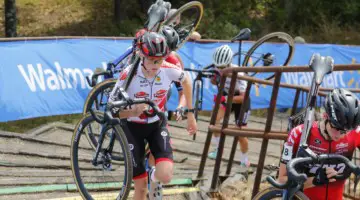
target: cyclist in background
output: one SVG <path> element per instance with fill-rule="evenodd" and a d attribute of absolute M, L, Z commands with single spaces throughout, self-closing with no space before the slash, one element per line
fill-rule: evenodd
<path fill-rule="evenodd" d="M 245 101 L 246 107 L 244 118 L 241 122 L 239 116 L 241 107 L 244 102 L 244 96 L 247 85 L 247 81 L 241 80 L 237 80 L 235 88 L 235 93 L 233 98 L 232 107 L 232 111 L 234 111 L 236 123 L 237 126 L 246 126 L 248 118 L 250 115 L 250 98 L 246 103 Z M 222 45 L 216 49 L 213 55 L 213 62 L 217 69 L 222 69 L 228 67 L 239 67 L 236 65 L 232 64 L 233 57 L 233 53 L 231 49 L 228 45 Z M 231 78 L 226 78 L 225 86 L 223 95 L 221 98 L 221 103 L 216 120 L 217 125 L 223 119 L 226 109 L 227 97 L 229 90 L 230 86 Z M 250 166 L 250 162 L 247 155 L 248 149 L 248 139 L 245 137 L 239 137 L 240 151 L 240 162 L 241 166 L 248 167 Z M 215 159 L 217 155 L 219 142 L 220 138 L 220 133 L 214 133 L 214 138 L 213 136 L 212 142 L 216 144 L 218 147 L 208 154 L 208 158 Z M 218 85 L 220 77 L 216 76 L 211 80 L 211 84 Z M 239 71 L 238 75 L 243 75 L 245 74 Z M 214 97 L 214 103 L 216 98 L 216 94 Z"/>
<path fill-rule="evenodd" d="M 310 149 L 317 154 L 339 154 L 345 156 L 351 160 L 355 148 L 360 148 L 360 103 L 358 98 L 352 93 L 344 89 L 335 89 L 330 92 L 325 100 L 325 111 L 323 115 L 323 120 L 314 122 L 310 130 L 307 143 Z M 313 165 L 311 168 L 304 170 L 309 178 L 304 185 L 304 192 L 310 199 L 323 200 L 331 199 L 332 200 L 341 200 L 343 195 L 343 190 L 346 179 L 342 180 L 337 180 L 332 177 L 342 173 L 348 177 L 351 173 L 344 163 L 330 161 L 319 165 Z M 280 162 L 279 177 L 279 182 L 285 183 L 287 180 L 287 174 L 286 163 L 290 160 L 295 157 L 299 146 L 302 130 L 304 125 L 302 124 L 292 129 L 285 144 Z"/>
<path fill-rule="evenodd" d="M 148 141 L 151 152 L 154 156 L 156 165 L 149 171 L 149 179 L 153 182 L 167 183 L 171 181 L 173 173 L 173 155 L 171 146 L 169 143 L 169 133 L 166 126 L 160 126 L 160 122 L 158 117 L 148 117 L 142 113 L 149 107 L 146 105 L 135 105 L 127 110 L 117 113 L 114 109 L 113 114 L 117 115 L 121 118 L 126 119 L 126 124 L 122 126 L 128 140 L 133 159 L 133 175 L 135 192 L 134 199 L 146 199 L 147 190 L 148 174 L 144 166 L 145 144 L 144 140 Z M 163 112 L 166 101 L 166 95 L 170 86 L 173 81 L 177 81 L 182 83 L 183 89 L 189 109 L 193 111 L 192 107 L 192 90 L 191 81 L 180 68 L 165 61 L 165 58 L 169 55 L 170 50 L 163 35 L 153 32 L 146 32 L 140 37 L 138 45 L 141 62 L 140 62 L 136 73 L 132 79 L 127 90 L 130 98 L 140 98 L 147 97 L 154 101 Z M 118 88 L 122 87 L 132 65 L 129 65 L 120 73 L 119 78 L 110 96 L 109 101 L 115 101 L 118 97 Z M 193 112 L 188 112 L 187 117 L 188 131 L 191 135 L 196 133 L 197 127 Z"/>

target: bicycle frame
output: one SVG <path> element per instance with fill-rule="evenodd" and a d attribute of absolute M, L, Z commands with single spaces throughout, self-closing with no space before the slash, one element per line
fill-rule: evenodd
<path fill-rule="evenodd" d="M 208 70 L 208 69 L 212 67 L 214 65 L 210 65 L 206 67 L 203 68 L 207 70 L 203 70 L 200 70 L 187 68 L 183 69 L 186 71 L 195 72 L 197 73 L 196 77 L 193 82 L 193 95 L 196 90 L 198 85 L 197 83 L 200 83 L 200 92 L 199 99 L 194 101 L 200 102 L 195 105 L 195 109 L 202 110 L 202 106 L 203 90 L 203 79 L 201 78 L 210 78 L 215 74 L 218 72 L 214 70 Z M 198 106 L 199 104 L 199 108 Z M 196 119 L 197 121 L 197 118 Z"/>
<path fill-rule="evenodd" d="M 199 106 L 195 109 L 202 110 L 202 106 L 203 90 L 203 83 L 202 74 L 200 71 L 200 74 L 199 72 L 193 82 L 193 95 L 196 90 L 196 89 L 199 85 L 200 83 L 199 98 L 200 99 L 196 99 L 195 102 L 195 106 Z M 196 117 L 196 122 L 198 119 L 196 115 Z M 197 101 L 199 102 L 196 102 Z"/>
<path fill-rule="evenodd" d="M 118 66 L 121 62 L 131 54 L 134 52 L 134 46 L 131 46 L 119 57 L 112 62 L 111 62 L 107 65 L 107 69 L 105 70 L 109 71 L 108 70 L 112 72 L 111 76 L 109 76 L 105 75 L 104 77 L 105 79 L 112 78 L 113 78 L 114 73 L 118 72 L 122 71 L 121 70 L 125 65 L 125 64 Z"/>
<path fill-rule="evenodd" d="M 96 166 L 99 164 L 103 164 L 103 168 L 105 168 L 104 165 L 109 164 L 111 163 L 100 163 L 98 162 L 98 158 L 103 142 L 105 137 L 106 129 L 107 125 L 108 125 L 106 121 L 104 125 L 102 125 L 102 126 L 98 141 L 98 145 L 96 148 L 95 154 L 93 159 L 92 162 L 93 165 Z M 106 150 L 106 153 L 110 153 L 109 152 L 112 152 L 115 141 L 115 134 L 111 133 L 110 136 L 110 141 L 109 145 Z M 108 169 L 110 168 L 111 170 L 111 165 L 107 167 Z M 105 157 L 107 156 L 105 155 L 104 155 Z M 111 154 L 111 153 L 110 154 L 111 157 Z"/>

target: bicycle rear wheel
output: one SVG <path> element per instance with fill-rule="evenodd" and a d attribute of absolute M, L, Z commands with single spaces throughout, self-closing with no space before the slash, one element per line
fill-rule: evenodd
<path fill-rule="evenodd" d="M 119 125 L 106 127 L 106 134 L 114 134 L 114 143 L 105 140 L 102 144 L 97 162 L 101 163 L 96 166 L 92 165 L 93 156 L 95 152 L 84 138 L 85 132 L 85 128 L 94 121 L 93 117 L 89 114 L 86 114 L 78 123 L 74 131 L 71 143 L 71 167 L 73 175 L 77 188 L 83 199 L 127 199 L 131 187 L 132 175 L 132 161 L 128 143 L 123 131 Z M 115 157 L 121 157 L 122 161 L 113 162 Z"/>
<path fill-rule="evenodd" d="M 281 200 L 283 195 L 283 191 L 284 190 L 273 187 L 271 187 L 259 192 L 252 200 L 262 200 L 277 199 Z M 293 199 L 298 200 L 309 200 L 309 198 L 303 193 L 299 191 L 297 192 L 296 192 Z"/>
<path fill-rule="evenodd" d="M 286 33 L 280 32 L 275 32 L 264 36 L 254 43 L 254 44 L 245 55 L 244 62 L 243 60 L 242 66 L 248 67 L 269 66 L 284 66 L 288 65 L 292 58 L 294 51 L 294 41 L 292 37 Z M 263 72 L 259 73 L 255 72 L 248 72 L 247 75 L 252 76 L 257 76 L 255 77 L 267 80 L 272 79 L 276 74 L 272 72 L 267 73 Z M 239 56 L 239 52 L 233 56 Z"/>
<path fill-rule="evenodd" d="M 199 24 L 203 14 L 203 4 L 197 1 L 192 1 L 180 7 L 174 14 L 164 21 L 163 25 L 167 25 L 171 26 L 178 32 L 180 41 L 179 42 L 176 49 L 174 51 L 179 48 L 185 43 L 188 38 L 196 29 Z"/>

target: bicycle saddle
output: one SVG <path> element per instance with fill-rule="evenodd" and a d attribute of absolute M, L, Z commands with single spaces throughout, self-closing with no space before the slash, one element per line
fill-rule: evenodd
<path fill-rule="evenodd" d="M 323 78 L 325 74 L 328 74 L 332 72 L 333 70 L 334 64 L 334 60 L 332 57 L 328 56 L 326 57 L 322 56 L 321 57 L 319 53 L 316 53 L 312 55 L 312 56 L 309 63 L 310 68 L 314 71 L 314 75 L 316 83 L 319 84 L 321 83 Z"/>
<path fill-rule="evenodd" d="M 152 29 L 157 28 L 158 23 L 164 21 L 171 7 L 171 3 L 167 2 L 165 2 L 162 0 L 158 0 L 153 4 L 152 4 L 148 10 L 148 20 L 146 24 L 147 24 L 147 29 L 151 31 L 157 31 Z"/>
<path fill-rule="evenodd" d="M 237 35 L 233 38 L 232 38 L 231 42 L 244 40 L 248 40 L 250 38 L 251 30 L 248 28 L 243 28 L 245 29 L 241 29 L 238 35 Z"/>

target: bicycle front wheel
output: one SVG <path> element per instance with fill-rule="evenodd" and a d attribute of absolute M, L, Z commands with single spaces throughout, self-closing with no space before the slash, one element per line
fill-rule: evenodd
<path fill-rule="evenodd" d="M 72 137 L 71 144 L 71 167 L 73 175 L 77 188 L 83 199 L 112 199 L 123 200 L 127 199 L 131 187 L 132 175 L 132 161 L 128 143 L 125 135 L 120 125 L 108 126 L 104 129 L 105 134 L 113 135 L 112 140 L 104 140 L 99 151 L 99 155 L 97 160 L 97 164 L 93 164 L 93 158 L 95 152 L 87 140 L 84 140 L 87 126 L 94 121 L 93 117 L 89 114 L 86 114 L 77 124 Z M 114 158 L 122 158 L 122 159 L 115 162 Z"/>
<path fill-rule="evenodd" d="M 275 32 L 264 36 L 254 43 L 254 44 L 245 55 L 244 62 L 243 60 L 242 66 L 248 67 L 267 66 L 287 66 L 290 62 L 294 53 L 294 41 L 292 37 L 286 33 L 280 32 Z M 252 76 L 257 76 L 255 77 L 267 80 L 271 79 L 276 75 L 272 72 L 266 73 L 248 72 L 247 75 Z M 233 56 L 239 56 L 239 51 L 238 53 Z"/>
<path fill-rule="evenodd" d="M 167 25 L 171 26 L 178 32 L 179 36 L 179 42 L 176 49 L 174 51 L 179 48 L 186 42 L 189 37 L 196 29 L 199 24 L 203 14 L 203 4 L 197 1 L 192 1 L 180 7 L 174 14 L 164 21 L 163 25 Z"/>
<path fill-rule="evenodd" d="M 273 187 L 271 187 L 259 192 L 252 200 L 264 200 L 277 199 L 281 200 L 283 195 L 283 191 L 284 190 Z M 296 192 L 293 199 L 298 200 L 309 200 L 309 198 L 303 193 L 299 191 L 297 192 Z"/>

